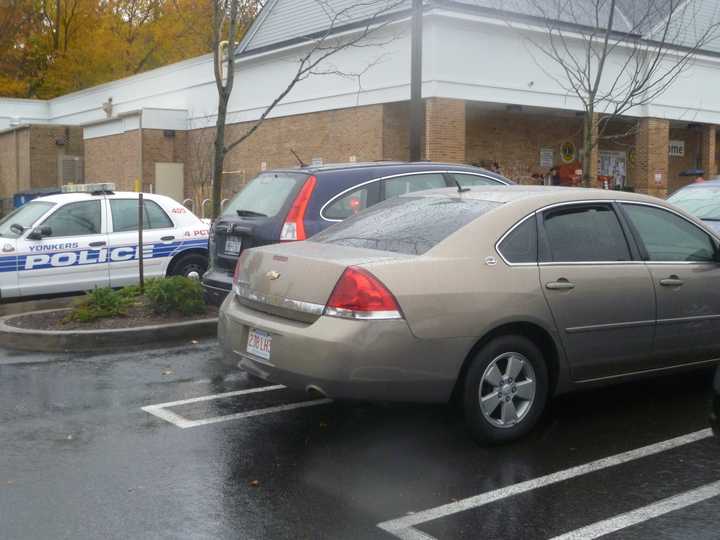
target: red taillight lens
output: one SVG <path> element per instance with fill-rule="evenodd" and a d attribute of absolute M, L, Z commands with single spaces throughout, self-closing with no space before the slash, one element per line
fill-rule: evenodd
<path fill-rule="evenodd" d="M 325 315 L 355 319 L 401 319 L 402 315 L 397 301 L 390 291 L 371 273 L 358 267 L 347 267 L 336 284 L 325 308 Z"/>
<path fill-rule="evenodd" d="M 284 223 L 281 233 L 280 240 L 286 241 L 306 240 L 306 235 L 304 225 L 304 220 L 307 207 L 317 182 L 316 176 L 310 176 L 306 181 L 302 188 L 296 197 Z"/>

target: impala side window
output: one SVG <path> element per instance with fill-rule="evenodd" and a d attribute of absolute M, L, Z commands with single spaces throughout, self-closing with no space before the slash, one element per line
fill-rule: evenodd
<path fill-rule="evenodd" d="M 498 250 L 504 259 L 511 264 L 537 263 L 537 229 L 535 216 L 533 215 L 522 222 L 513 229 L 502 241 L 498 246 Z"/>
<path fill-rule="evenodd" d="M 707 233 L 685 219 L 669 211 L 655 207 L 625 203 L 623 207 L 639 236 L 646 250 L 649 261 L 662 262 L 715 262 L 716 250 L 715 244 Z"/>
<path fill-rule="evenodd" d="M 572 205 L 547 211 L 543 216 L 543 225 L 545 240 L 545 251 L 542 262 L 618 262 L 631 260 L 631 254 L 623 230 L 615 213 L 610 205 L 601 204 L 599 205 Z"/>

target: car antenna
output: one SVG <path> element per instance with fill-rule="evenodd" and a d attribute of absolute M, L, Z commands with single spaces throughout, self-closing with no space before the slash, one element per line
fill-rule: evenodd
<path fill-rule="evenodd" d="M 468 187 L 462 187 L 462 186 L 457 179 L 458 178 L 454 178 L 455 183 L 457 187 L 458 193 L 462 193 L 471 191 L 472 190 Z"/>
<path fill-rule="evenodd" d="M 303 162 L 303 161 L 300 157 L 295 151 L 295 150 L 291 148 L 290 151 L 299 163 L 300 167 L 304 168 L 307 167 L 307 164 Z"/>

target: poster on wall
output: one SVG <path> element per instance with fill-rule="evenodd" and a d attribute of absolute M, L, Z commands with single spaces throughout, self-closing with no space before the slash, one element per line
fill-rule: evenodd
<path fill-rule="evenodd" d="M 576 158 L 576 150 L 575 145 L 571 142 L 566 142 L 561 145 L 560 153 L 563 163 L 572 163 Z"/>
<path fill-rule="evenodd" d="M 623 151 L 599 150 L 599 163 L 598 172 L 599 176 L 611 182 L 611 186 L 617 189 L 623 188 L 626 184 L 627 168 L 627 153 Z"/>
<path fill-rule="evenodd" d="M 545 168 L 550 168 L 554 166 L 554 148 L 545 146 L 540 148 L 540 167 Z"/>

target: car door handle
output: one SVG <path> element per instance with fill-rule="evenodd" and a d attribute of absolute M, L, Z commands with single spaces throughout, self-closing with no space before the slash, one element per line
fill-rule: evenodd
<path fill-rule="evenodd" d="M 546 283 L 545 287 L 549 290 L 571 290 L 575 288 L 575 284 L 571 282 L 564 278 L 561 278 L 554 282 L 550 282 Z"/>
<path fill-rule="evenodd" d="M 677 275 L 673 275 L 668 278 L 661 280 L 660 283 L 662 286 L 669 287 L 679 287 L 684 285 L 684 281 L 680 279 Z"/>
<path fill-rule="evenodd" d="M 93 242 L 89 243 L 89 247 L 93 247 L 94 248 L 99 247 L 103 247 L 107 245 L 108 244 L 104 241 L 96 241 L 98 242 Z"/>
<path fill-rule="evenodd" d="M 175 236 L 165 236 L 161 238 L 161 241 L 166 242 L 167 242 L 171 241 L 175 239 Z"/>

